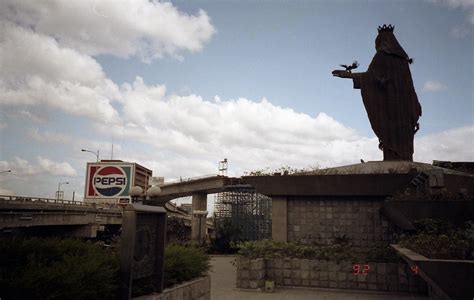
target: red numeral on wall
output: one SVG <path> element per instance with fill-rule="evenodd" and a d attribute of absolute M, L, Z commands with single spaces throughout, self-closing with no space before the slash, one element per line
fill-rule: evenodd
<path fill-rule="evenodd" d="M 360 273 L 360 265 L 358 264 L 354 265 L 353 266 L 353 275 L 359 275 Z"/>
<path fill-rule="evenodd" d="M 369 269 L 370 271 L 370 266 L 366 264 L 362 266 L 359 264 L 354 264 L 352 270 L 353 268 L 353 275 L 368 275 Z"/>
<path fill-rule="evenodd" d="M 370 266 L 366 264 L 365 266 L 364 264 L 364 268 L 362 273 L 363 275 L 367 275 L 370 269 Z"/>
<path fill-rule="evenodd" d="M 418 266 L 414 265 L 413 265 L 410 267 L 411 271 L 415 274 L 413 275 L 418 275 L 418 269 L 419 271 Z"/>

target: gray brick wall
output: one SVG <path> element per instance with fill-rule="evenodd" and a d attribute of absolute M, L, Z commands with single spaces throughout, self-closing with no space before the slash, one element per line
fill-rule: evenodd
<path fill-rule="evenodd" d="M 383 198 L 337 197 L 299 197 L 297 198 L 289 197 L 287 206 L 288 212 L 288 241 L 298 241 L 306 243 L 333 244 L 335 237 L 341 237 L 345 235 L 353 245 L 358 246 L 366 247 L 382 241 L 388 241 L 389 237 L 389 225 L 387 220 L 379 211 L 382 205 Z"/>
<path fill-rule="evenodd" d="M 204 277 L 187 282 L 168 289 L 163 290 L 163 292 L 159 294 L 153 294 L 137 297 L 132 299 L 141 300 L 210 300 L 210 276 Z"/>
<path fill-rule="evenodd" d="M 251 260 L 246 258 L 237 257 L 237 288 L 263 288 L 265 280 L 269 280 L 274 281 L 277 286 L 300 286 L 347 289 L 381 291 L 392 292 L 406 292 L 427 294 L 427 286 L 421 278 L 411 273 L 407 264 L 403 262 L 397 263 L 385 263 L 369 262 L 360 264 L 362 268 L 364 264 L 370 265 L 366 275 L 355 275 L 353 269 L 354 263 L 347 261 L 336 262 L 332 261 L 300 259 L 279 258 Z"/>
<path fill-rule="evenodd" d="M 249 288 L 253 289 L 260 288 L 264 286 L 265 276 L 265 262 L 263 258 L 253 260 L 237 257 L 237 287 L 242 288 Z"/>

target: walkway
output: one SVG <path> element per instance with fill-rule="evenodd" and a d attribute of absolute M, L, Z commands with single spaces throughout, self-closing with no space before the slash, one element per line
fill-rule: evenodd
<path fill-rule="evenodd" d="M 290 300 L 299 299 L 304 300 L 308 299 L 327 300 L 425 300 L 429 298 L 425 297 L 419 297 L 415 296 L 385 293 L 363 292 L 357 291 L 326 289 L 287 288 L 285 289 L 277 288 L 274 293 L 266 293 L 255 291 L 251 291 L 236 289 L 235 285 L 236 277 L 236 271 L 235 266 L 231 264 L 235 257 L 229 256 L 213 256 L 211 261 L 213 268 L 211 274 L 211 300 L 263 300 L 267 299 L 272 300 Z"/>

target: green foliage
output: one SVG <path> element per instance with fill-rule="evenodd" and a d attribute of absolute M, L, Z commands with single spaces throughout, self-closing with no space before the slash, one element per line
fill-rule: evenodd
<path fill-rule="evenodd" d="M 293 242 L 280 242 L 269 240 L 251 241 L 236 243 L 234 246 L 239 249 L 238 254 L 245 257 L 252 258 L 266 258 L 285 257 L 290 258 L 313 259 L 336 261 L 365 261 L 388 262 L 397 262 L 399 258 L 394 250 L 388 245 L 383 244 L 374 246 L 367 248 L 360 248 L 351 246 L 344 235 L 339 241 L 332 245 L 319 246 L 309 245 Z"/>
<path fill-rule="evenodd" d="M 417 229 L 416 234 L 401 237 L 399 244 L 404 247 L 419 253 L 429 258 L 438 259 L 472 259 L 474 248 L 474 221 L 468 221 L 459 228 L 455 228 L 452 224 L 442 220 L 425 219 L 414 222 Z"/>
<path fill-rule="evenodd" d="M 173 217 L 168 217 L 167 221 L 166 230 L 166 234 L 168 241 L 179 242 L 184 242 L 188 240 L 189 236 L 187 227 L 182 219 L 177 218 Z"/>
<path fill-rule="evenodd" d="M 201 249 L 193 246 L 189 246 L 174 244 L 170 244 L 165 249 L 164 272 L 165 273 L 164 280 L 164 288 L 205 275 L 210 268 L 210 257 Z"/>
<path fill-rule="evenodd" d="M 400 245 L 404 247 L 412 250 L 430 258 L 443 259 L 465 259 L 467 255 L 469 247 L 469 243 L 466 241 L 459 238 L 459 236 L 449 236 L 444 234 L 440 235 L 431 235 L 423 233 L 405 237 L 400 241 Z"/>
<path fill-rule="evenodd" d="M 231 220 L 227 219 L 223 219 L 219 220 L 216 219 L 215 226 L 215 238 L 211 240 L 211 244 L 209 248 L 209 252 L 218 253 L 229 254 L 234 253 L 238 250 L 232 246 L 233 244 L 232 242 L 240 241 L 242 233 L 240 229 L 232 224 Z"/>
<path fill-rule="evenodd" d="M 461 229 L 461 235 L 467 240 L 472 243 L 473 241 L 474 243 L 474 221 L 468 221 L 464 223 Z"/>
<path fill-rule="evenodd" d="M 366 250 L 366 257 L 367 261 L 386 262 L 398 262 L 400 259 L 396 252 L 393 248 L 388 245 L 380 244 L 382 245 L 377 245 L 370 247 Z"/>
<path fill-rule="evenodd" d="M 301 258 L 342 261 L 340 260 L 351 260 L 356 259 L 357 255 L 348 245 L 340 244 L 325 246 L 318 246 L 306 245 L 292 242 L 288 243 L 269 240 L 261 240 L 259 241 L 249 241 L 237 243 L 234 245 L 239 249 L 238 254 L 249 258 L 271 258 L 278 257 Z"/>
<path fill-rule="evenodd" d="M 118 257 L 99 245 L 75 239 L 35 239 L 0 240 L 0 253 L 2 253 L 0 260 L 0 285 L 2 289 L 2 299 L 114 299 L 118 286 L 118 272 L 119 264 Z"/>
<path fill-rule="evenodd" d="M 289 166 L 283 166 L 272 170 L 268 167 L 263 169 L 251 171 L 249 172 L 244 172 L 245 177 L 246 176 L 271 176 L 276 174 L 283 175 L 292 175 L 300 173 L 308 172 L 318 170 L 320 169 L 319 165 L 314 165 L 316 166 L 311 166 L 307 168 L 300 168 L 302 169 L 293 168 Z"/>
<path fill-rule="evenodd" d="M 453 225 L 446 221 L 437 219 L 431 219 L 427 218 L 429 219 L 423 219 L 415 221 L 414 224 L 416 228 L 418 233 L 423 234 L 431 235 L 450 234 L 454 229 Z"/>

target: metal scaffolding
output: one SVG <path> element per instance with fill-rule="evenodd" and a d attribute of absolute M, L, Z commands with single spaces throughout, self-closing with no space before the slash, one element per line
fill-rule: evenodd
<path fill-rule="evenodd" d="M 242 240 L 257 240 L 271 238 L 271 198 L 257 193 L 253 188 L 247 185 L 240 186 L 229 186 L 224 192 L 218 193 L 215 197 L 215 220 L 216 224 L 228 222 L 234 227 L 239 229 Z"/>

